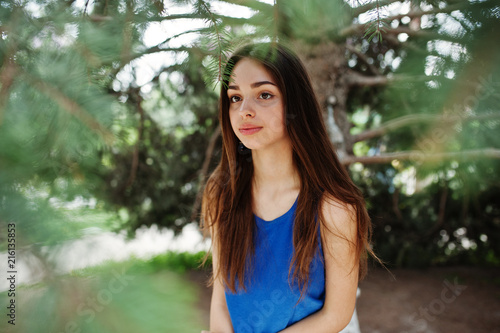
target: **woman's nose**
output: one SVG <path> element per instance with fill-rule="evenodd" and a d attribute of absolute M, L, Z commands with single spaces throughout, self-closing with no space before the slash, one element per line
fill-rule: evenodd
<path fill-rule="evenodd" d="M 243 118 L 254 117 L 255 115 L 254 105 L 253 104 L 251 99 L 246 99 L 241 103 L 239 112 L 241 117 Z"/>

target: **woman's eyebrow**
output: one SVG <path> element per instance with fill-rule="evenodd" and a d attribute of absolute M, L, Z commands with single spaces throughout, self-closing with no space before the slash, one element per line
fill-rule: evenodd
<path fill-rule="evenodd" d="M 251 88 L 256 88 L 266 84 L 271 84 L 269 85 L 278 86 L 274 83 L 269 81 L 260 81 L 250 84 Z M 239 86 L 235 85 L 230 85 L 228 86 L 228 90 L 230 89 L 239 90 Z"/>

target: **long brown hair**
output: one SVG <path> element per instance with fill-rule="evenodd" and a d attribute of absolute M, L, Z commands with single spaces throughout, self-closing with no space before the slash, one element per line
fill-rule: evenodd
<path fill-rule="evenodd" d="M 220 275 L 226 288 L 234 292 L 240 287 L 245 288 L 245 277 L 253 270 L 252 256 L 255 250 L 254 241 L 256 230 L 252 207 L 252 186 L 253 166 L 250 152 L 242 153 L 238 151 L 238 140 L 232 129 L 229 117 L 229 100 L 227 94 L 227 88 L 232 70 L 240 59 L 251 58 L 263 64 L 275 80 L 283 96 L 285 125 L 292 144 L 293 152 L 293 161 L 300 175 L 300 192 L 297 204 L 293 235 L 294 252 L 289 274 L 301 287 L 302 292 L 307 287 L 309 272 L 312 260 L 318 249 L 318 223 L 325 225 L 321 207 L 325 199 L 330 198 L 353 206 L 356 212 L 357 236 L 353 251 L 359 263 L 359 278 L 365 277 L 367 264 L 367 252 L 374 255 L 370 247 L 371 222 L 366 210 L 362 194 L 351 180 L 344 166 L 340 163 L 326 131 L 321 111 L 307 73 L 299 58 L 292 51 L 277 43 L 250 44 L 235 52 L 228 62 L 220 92 L 219 107 L 219 119 L 222 131 L 222 154 L 220 162 L 208 180 L 204 192 L 202 207 L 202 229 L 214 231 L 212 241 L 217 244 L 219 269 L 212 274 L 214 278 Z"/>

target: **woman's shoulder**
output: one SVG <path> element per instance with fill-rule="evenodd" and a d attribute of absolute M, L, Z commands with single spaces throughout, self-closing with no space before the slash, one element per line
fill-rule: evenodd
<path fill-rule="evenodd" d="M 334 233 L 339 232 L 344 235 L 353 233 L 356 229 L 356 207 L 330 195 L 325 194 L 322 199 L 320 207 L 323 218 L 323 224 L 334 232 Z"/>

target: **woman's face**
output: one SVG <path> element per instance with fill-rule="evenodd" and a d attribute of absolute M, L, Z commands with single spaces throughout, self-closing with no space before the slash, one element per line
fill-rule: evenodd
<path fill-rule="evenodd" d="M 249 58 L 243 58 L 235 65 L 232 75 L 232 80 L 229 84 L 227 92 L 229 100 L 229 116 L 234 133 L 245 146 L 253 150 L 276 148 L 289 144 L 289 140 L 284 123 L 284 104 L 282 95 L 274 78 L 261 63 Z"/>

